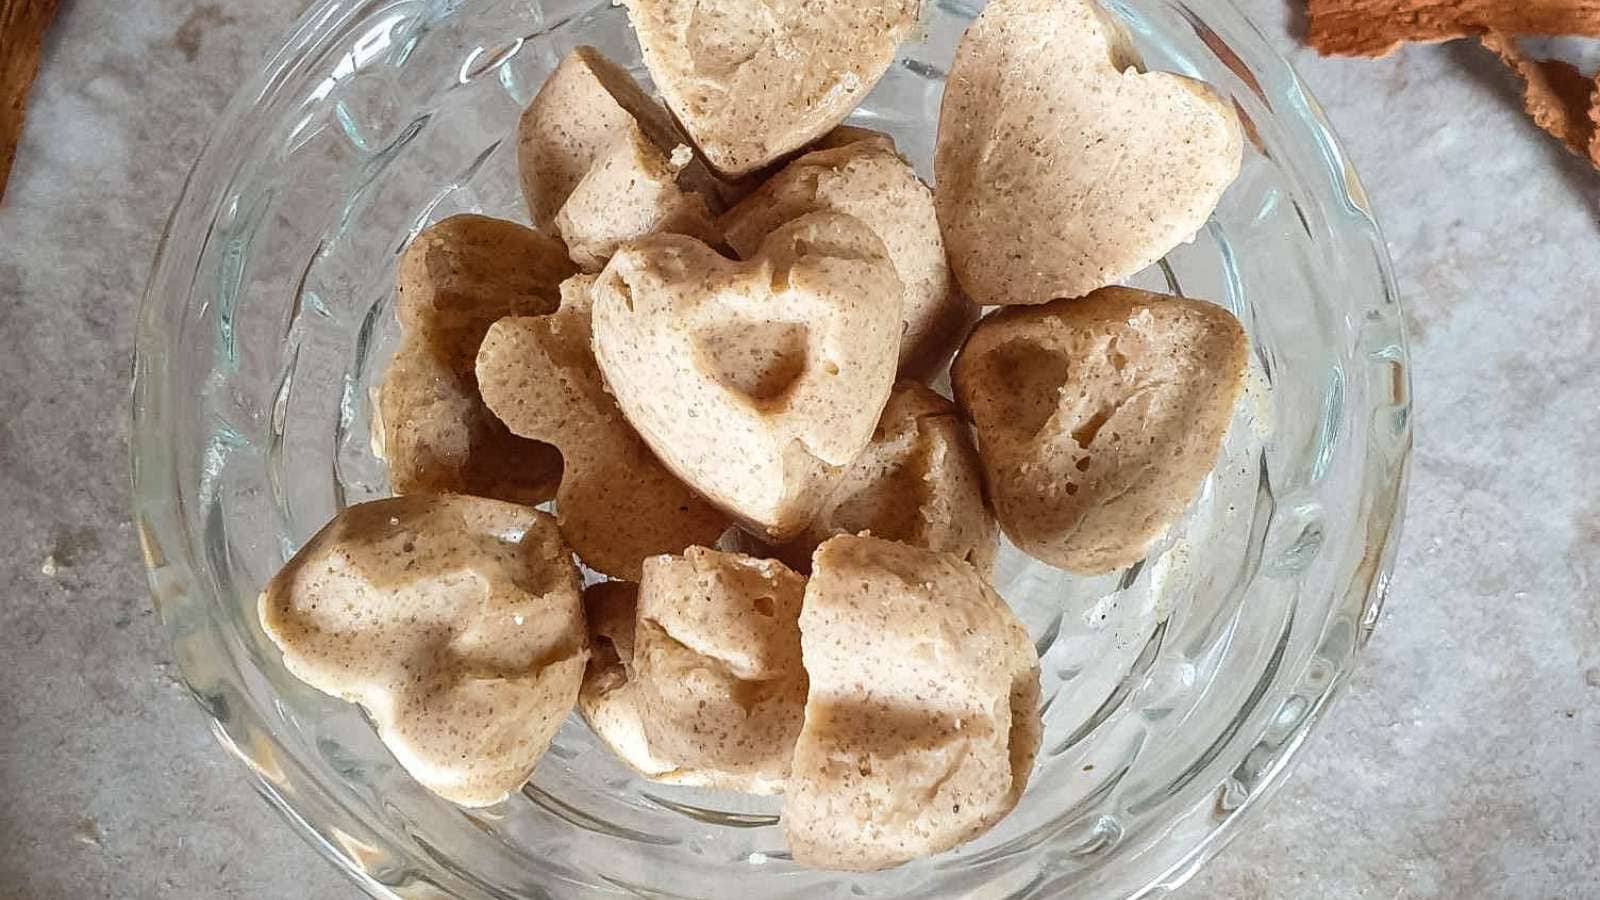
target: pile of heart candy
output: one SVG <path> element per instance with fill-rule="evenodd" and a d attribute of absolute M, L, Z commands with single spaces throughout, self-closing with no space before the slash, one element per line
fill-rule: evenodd
<path fill-rule="evenodd" d="M 1026 631 L 990 583 L 1000 530 L 1023 552 L 1072 573 L 1104 573 L 1135 563 L 1191 502 L 1216 458 L 1244 379 L 1248 343 L 1238 321 L 1214 304 L 1114 286 L 1197 233 L 1240 168 L 1241 134 L 1232 106 L 1190 78 L 1139 71 L 1125 37 L 1091 0 L 993 0 L 967 32 L 948 75 L 930 191 L 884 135 L 841 124 L 884 72 L 916 19 L 916 0 L 627 0 L 646 63 L 672 115 L 594 48 L 575 49 L 544 84 L 518 125 L 519 165 L 534 227 L 463 214 L 429 226 L 403 254 L 396 293 L 403 341 L 383 379 L 374 431 L 397 497 L 347 508 L 270 580 L 259 617 L 292 673 L 317 688 L 363 706 L 396 759 L 421 785 L 462 806 L 491 806 L 520 788 L 575 704 L 601 742 L 648 780 L 784 797 L 783 828 L 795 861 L 805 865 L 867 871 L 946 850 L 985 832 L 1019 802 L 1040 740 L 1038 657 Z M 926 386 L 951 359 L 954 403 Z"/>

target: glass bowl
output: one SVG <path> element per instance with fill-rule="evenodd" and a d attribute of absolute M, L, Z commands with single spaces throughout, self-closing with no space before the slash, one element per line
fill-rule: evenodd
<path fill-rule="evenodd" d="M 598 747 L 576 716 L 566 724 L 522 793 L 489 810 L 465 811 L 431 796 L 397 768 L 358 710 L 293 680 L 255 620 L 255 596 L 284 559 L 344 505 L 386 495 L 385 471 L 369 447 L 372 387 L 397 339 L 391 297 L 396 255 L 424 225 L 464 210 L 524 220 L 512 137 L 519 112 L 568 49 L 590 43 L 646 78 L 624 11 L 603 0 L 319 0 L 230 107 L 191 174 L 162 239 L 140 317 L 134 397 L 134 473 L 138 525 L 153 592 L 183 673 L 223 745 L 250 768 L 262 793 L 320 850 L 376 896 L 931 897 L 1130 896 L 1170 890 L 1192 875 L 1271 789 L 1348 672 L 1377 618 L 1396 544 L 1410 440 L 1407 360 L 1400 311 L 1383 244 L 1357 180 L 1305 87 L 1238 12 L 1222 0 L 1111 2 L 1150 66 L 1203 78 L 1235 102 L 1249 135 L 1242 172 L 1203 233 L 1133 283 L 1221 302 L 1244 321 L 1255 347 L 1252 380 L 1218 464 L 1189 513 L 1142 563 L 1108 577 L 1072 578 L 1003 547 L 995 584 L 1029 627 L 1041 654 L 1046 736 L 1018 810 L 973 844 L 885 872 L 849 875 L 800 869 L 785 854 L 776 801 L 644 783 Z M 931 0 L 921 29 L 851 121 L 888 132 L 927 178 L 945 66 L 979 3 Z"/>

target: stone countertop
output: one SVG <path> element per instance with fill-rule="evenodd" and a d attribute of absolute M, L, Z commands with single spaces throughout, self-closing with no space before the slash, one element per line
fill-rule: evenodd
<path fill-rule="evenodd" d="M 1418 437 L 1405 538 L 1389 603 L 1368 653 L 1276 800 L 1180 894 L 1186 897 L 1591 897 L 1600 878 L 1600 480 L 1591 474 L 1600 442 L 1600 179 L 1525 121 L 1511 82 L 1489 55 L 1469 44 L 1410 48 L 1379 62 L 1321 60 L 1295 44 L 1297 0 L 1246 0 L 1246 10 L 1299 67 L 1343 137 L 1386 230 L 1412 326 Z M 6 548 L 0 572 L 0 898 L 343 897 L 357 894 L 252 792 L 243 769 L 218 748 L 171 666 L 147 596 L 129 520 L 126 407 L 135 308 L 158 235 L 188 166 L 225 101 L 304 5 L 304 0 L 204 5 L 187 0 L 67 1 L 49 38 L 0 226 L 0 526 Z"/>

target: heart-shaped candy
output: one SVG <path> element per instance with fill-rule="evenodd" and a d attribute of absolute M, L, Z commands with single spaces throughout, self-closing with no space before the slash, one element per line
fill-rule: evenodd
<path fill-rule="evenodd" d="M 1217 304 L 1109 286 L 1084 298 L 998 311 L 979 323 L 958 355 L 950 371 L 956 397 L 975 424 L 990 498 L 1002 529 L 1018 548 L 1051 565 L 1080 574 L 1097 574 L 1132 565 L 1187 507 L 1214 465 L 1244 381 L 1249 343 L 1239 321 Z"/>
<path fill-rule="evenodd" d="M 660 459 L 684 481 L 757 533 L 774 540 L 788 539 L 805 528 L 846 467 L 869 442 L 893 385 L 899 344 L 901 285 L 883 242 L 860 219 L 832 212 L 805 215 L 774 231 L 747 262 L 731 261 L 695 239 L 672 234 L 649 237 L 617 252 L 594 286 L 593 326 L 595 356 L 621 410 Z"/>
<path fill-rule="evenodd" d="M 556 217 L 570 194 L 608 148 L 631 128 L 639 128 L 650 142 L 667 153 L 679 143 L 679 134 L 667 112 L 651 99 L 625 71 L 591 47 L 581 45 L 569 53 L 544 83 L 521 117 L 518 126 L 518 162 L 524 193 L 536 228 L 552 234 L 556 232 Z"/>
<path fill-rule="evenodd" d="M 316 689 L 363 706 L 396 759 L 420 784 L 458 805 L 480 807 L 495 804 L 522 786 L 577 700 L 588 654 L 578 571 L 550 516 L 527 507 L 466 495 L 422 495 L 373 501 L 346 508 L 299 550 L 269 582 L 257 602 L 261 628 L 281 650 L 288 671 Z"/>
<path fill-rule="evenodd" d="M 815 140 L 845 119 L 881 78 L 918 15 L 918 0 L 624 0 L 653 80 L 674 113 L 715 169 L 731 178 L 748 174 Z"/>
<path fill-rule="evenodd" d="M 650 780 L 764 795 L 780 793 L 803 716 L 807 681 L 801 662 L 798 620 L 806 579 L 778 562 L 691 546 L 681 556 L 663 555 L 647 560 L 640 585 L 612 582 L 593 586 L 584 593 L 593 654 L 579 694 L 578 709 L 603 744 Z"/>
<path fill-rule="evenodd" d="M 1080 296 L 1134 274 L 1198 232 L 1239 170 L 1243 139 L 1235 111 L 1205 84 L 1170 73 L 1137 71 L 1137 57 L 1109 16 L 1091 0 L 993 0 L 967 31 L 950 70 L 942 106 L 935 159 L 936 204 L 958 283 L 981 305 L 1032 304 Z"/>

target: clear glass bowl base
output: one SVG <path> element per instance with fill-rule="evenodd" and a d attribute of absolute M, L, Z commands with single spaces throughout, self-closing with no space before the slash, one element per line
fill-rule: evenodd
<path fill-rule="evenodd" d="M 370 449 L 371 394 L 398 336 L 390 299 L 397 253 L 426 224 L 469 210 L 527 221 L 516 178 L 514 128 L 520 111 L 567 50 L 590 43 L 649 83 L 623 11 L 607 2 L 324 0 L 307 11 L 283 47 L 235 100 L 192 174 L 162 242 L 141 315 L 134 406 L 136 512 L 152 586 L 182 670 L 224 745 L 250 767 L 267 799 L 367 889 L 380 896 L 947 897 L 1132 896 L 1180 885 L 1268 792 L 1343 679 L 1377 617 L 1396 541 L 1410 438 L 1407 360 L 1400 313 L 1384 248 L 1357 181 L 1304 87 L 1235 9 L 1220 0 L 1112 2 L 1150 67 L 1201 77 L 1236 102 L 1250 138 L 1242 171 L 1204 232 L 1133 283 L 1223 303 L 1247 325 L 1255 353 L 1251 384 L 1218 464 L 1189 513 L 1140 565 L 1103 578 L 1072 578 L 1004 546 L 995 583 L 1035 637 L 1042 661 L 1045 739 L 1029 788 L 1016 812 L 970 846 L 886 872 L 850 876 L 798 868 L 785 854 L 776 801 L 646 783 L 602 750 L 574 716 L 521 794 L 490 810 L 458 810 L 415 785 L 384 750 L 359 711 L 291 678 L 254 621 L 255 595 L 281 562 L 343 506 L 388 494 L 383 466 Z M 851 122 L 886 131 L 927 178 L 945 69 L 978 3 L 929 2 L 922 28 Z"/>

